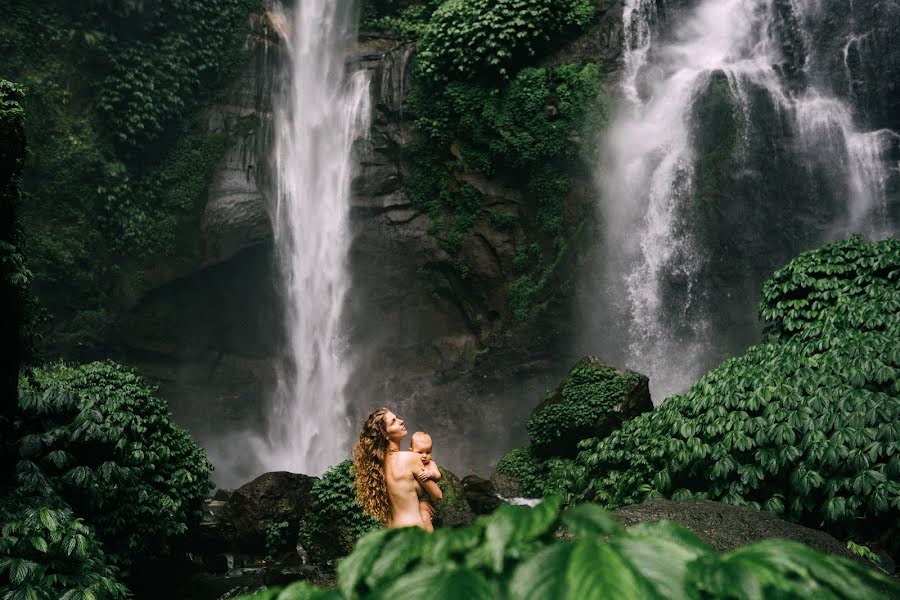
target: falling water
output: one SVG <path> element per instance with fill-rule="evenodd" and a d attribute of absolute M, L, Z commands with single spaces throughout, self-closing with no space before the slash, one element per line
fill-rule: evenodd
<path fill-rule="evenodd" d="M 653 396 L 657 402 L 686 388 L 724 355 L 718 313 L 721 290 L 713 291 L 705 278 L 713 250 L 699 239 L 692 206 L 698 188 L 693 131 L 697 130 L 695 106 L 715 77 L 724 78 L 744 125 L 732 154 L 739 165 L 745 161 L 756 118 L 784 122 L 812 177 L 821 172 L 835 173 L 847 202 L 843 214 L 822 233 L 823 239 L 857 231 L 875 237 L 884 235 L 888 170 L 883 156 L 896 133 L 886 130 L 862 132 L 855 125 L 853 109 L 807 76 L 803 85 L 792 84 L 789 69 L 795 65 L 801 79 L 808 68 L 812 49 L 802 35 L 807 20 L 818 17 L 819 3 L 796 0 L 780 2 L 782 12 L 785 5 L 801 34 L 798 55 L 784 56 L 784 14 L 778 15 L 779 0 L 699 0 L 661 35 L 658 12 L 667 6 L 657 0 L 627 0 L 624 9 L 625 54 L 621 88 L 622 106 L 606 134 L 607 151 L 598 171 L 602 214 L 607 225 L 604 286 L 618 291 L 610 293 L 610 331 L 617 327 L 625 342 L 616 358 L 650 376 Z M 761 97 L 766 97 L 767 115 L 755 115 Z M 858 32 L 851 42 L 858 44 L 865 32 Z"/>
<path fill-rule="evenodd" d="M 261 464 L 269 470 L 287 470 L 317 475 L 347 456 L 351 444 L 344 389 L 349 374 L 341 317 L 348 286 L 347 258 L 350 240 L 348 221 L 351 170 L 351 144 L 368 131 L 369 107 L 368 77 L 362 70 L 347 76 L 345 64 L 348 46 L 354 41 L 355 29 L 353 3 L 328 0 L 297 0 L 291 14 L 276 6 L 270 18 L 282 37 L 287 54 L 274 100 L 274 204 L 272 212 L 276 250 L 282 278 L 285 311 L 286 345 L 268 418 L 267 438 L 256 446 Z"/>

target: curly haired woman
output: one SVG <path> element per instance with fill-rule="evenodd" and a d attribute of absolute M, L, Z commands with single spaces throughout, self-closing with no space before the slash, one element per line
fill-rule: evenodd
<path fill-rule="evenodd" d="M 356 477 L 357 500 L 364 510 L 390 527 L 424 526 L 419 509 L 419 498 L 427 493 L 435 502 L 442 498 L 442 494 L 436 483 L 428 479 L 421 481 L 424 472 L 420 455 L 409 451 L 401 451 L 400 441 L 408 433 L 404 422 L 392 412 L 385 408 L 380 408 L 369 415 L 364 423 L 353 452 Z"/>

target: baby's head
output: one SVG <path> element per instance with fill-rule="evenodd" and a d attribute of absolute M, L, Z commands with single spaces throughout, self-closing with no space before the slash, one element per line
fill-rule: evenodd
<path fill-rule="evenodd" d="M 414 433 L 411 438 L 410 447 L 410 451 L 417 453 L 421 456 L 422 462 L 427 465 L 431 461 L 432 455 L 432 449 L 433 443 L 430 435 L 424 432 L 419 431 Z"/>

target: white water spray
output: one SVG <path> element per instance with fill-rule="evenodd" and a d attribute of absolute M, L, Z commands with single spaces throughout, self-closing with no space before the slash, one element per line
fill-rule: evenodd
<path fill-rule="evenodd" d="M 597 174 L 606 229 L 607 285 L 622 290 L 617 308 L 627 322 L 625 365 L 649 375 L 655 402 L 685 389 L 717 360 L 716 340 L 710 339 L 717 312 L 709 297 L 709 284 L 701 278 L 708 257 L 697 239 L 690 206 L 696 190 L 695 157 L 691 133 L 695 127 L 692 110 L 698 97 L 705 92 L 714 73 L 723 74 L 748 128 L 753 121 L 750 91 L 764 90 L 773 106 L 794 130 L 801 145 L 810 145 L 811 161 L 829 161 L 828 168 L 841 174 L 848 189 L 846 216 L 828 235 L 861 232 L 875 237 L 883 235 L 888 170 L 883 157 L 894 131 L 859 132 L 855 127 L 852 108 L 810 84 L 801 93 L 790 90 L 774 65 L 783 63 L 773 0 L 700 0 L 663 42 L 656 33 L 658 0 L 627 0 L 624 9 L 625 50 L 622 89 L 623 105 L 608 131 L 605 159 Z M 819 10 L 819 3 L 795 0 L 792 7 L 801 26 Z M 665 301 L 666 290 L 676 290 L 677 307 Z"/>
<path fill-rule="evenodd" d="M 345 65 L 348 46 L 354 42 L 355 29 L 353 3 L 328 0 L 297 0 L 290 15 L 277 7 L 271 13 L 273 25 L 282 36 L 287 55 L 274 101 L 274 205 L 272 211 L 275 245 L 281 273 L 285 306 L 286 345 L 268 418 L 267 438 L 258 442 L 255 449 L 263 466 L 269 470 L 288 470 L 316 476 L 349 455 L 351 439 L 344 388 L 351 370 L 343 338 L 342 309 L 348 288 L 349 192 L 352 171 L 351 144 L 368 132 L 370 110 L 368 77 L 362 70 L 348 76 Z"/>

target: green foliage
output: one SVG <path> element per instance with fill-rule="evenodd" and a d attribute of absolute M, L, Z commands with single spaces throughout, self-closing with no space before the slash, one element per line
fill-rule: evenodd
<path fill-rule="evenodd" d="M 515 477 L 519 484 L 522 496 L 528 498 L 539 498 L 563 492 L 570 476 L 569 471 L 573 468 L 574 460 L 556 457 L 545 459 L 536 456 L 531 448 L 515 448 L 503 456 L 497 464 L 496 471 L 498 473 Z"/>
<path fill-rule="evenodd" d="M 575 456 L 578 442 L 590 436 L 598 421 L 610 413 L 611 409 L 633 388 L 640 383 L 641 375 L 635 374 L 625 376 L 612 366 L 593 364 L 590 359 L 582 359 L 568 374 L 561 387 L 547 394 L 543 402 L 528 421 L 527 426 L 532 448 L 541 456 Z"/>
<path fill-rule="evenodd" d="M 547 47 L 550 41 L 586 27 L 593 19 L 594 3 L 588 0 L 447 0 L 433 13 L 420 41 L 418 67 L 419 76 L 436 80 L 465 79 L 484 74 L 506 75 L 514 68 L 532 60 Z"/>
<path fill-rule="evenodd" d="M 23 421 L 19 427 L 23 434 L 19 442 L 21 459 L 17 467 L 17 485 L 22 492 L 39 495 L 58 494 L 94 529 L 108 551 L 113 562 L 127 568 L 138 560 L 167 554 L 170 540 L 185 533 L 189 524 L 200 520 L 202 502 L 212 487 L 209 478 L 210 464 L 188 434 L 173 423 L 166 404 L 135 372 L 112 363 L 94 363 L 72 367 L 59 364 L 35 370 L 21 381 L 19 404 Z"/>
<path fill-rule="evenodd" d="M 200 91 L 221 84 L 239 58 L 238 51 L 246 34 L 248 14 L 260 5 L 250 0 L 208 0 L 201 2 L 186 0 L 167 0 L 159 2 L 142 3 L 131 22 L 144 25 L 139 29 L 131 31 L 128 37 L 107 37 L 102 47 L 110 66 L 98 96 L 99 107 L 108 121 L 113 125 L 117 141 L 130 150 L 138 150 L 157 139 L 163 131 L 194 105 L 194 97 Z M 104 34 L 111 23 L 99 21 L 97 25 Z"/>
<path fill-rule="evenodd" d="M 407 36 L 414 36 L 420 34 L 426 27 L 434 10 L 441 5 L 443 0 L 368 0 L 362 4 L 361 28 L 365 30 L 386 31 Z"/>
<path fill-rule="evenodd" d="M 325 591 L 301 582 L 283 590 L 270 589 L 242 600 L 297 600 L 315 598 L 353 599 L 363 598 L 496 600 L 597 599 L 613 598 L 754 600 L 773 597 L 789 600 L 804 600 L 808 598 L 873 600 L 900 593 L 900 587 L 895 580 L 844 558 L 821 554 L 801 544 L 778 540 L 752 544 L 722 556 L 686 529 L 670 522 L 637 525 L 626 530 L 609 514 L 595 505 L 582 505 L 560 513 L 560 498 L 552 496 L 534 508 L 508 505 L 462 529 L 438 529 L 432 536 L 417 528 L 385 529 L 367 534 L 339 566 L 337 589 Z M 562 528 L 568 531 L 561 539 L 555 534 Z"/>
<path fill-rule="evenodd" d="M 728 360 L 702 378 L 687 393 L 670 398 L 655 410 L 629 421 L 607 438 L 582 442 L 577 474 L 567 488 L 614 508 L 662 494 L 675 499 L 706 498 L 773 511 L 790 520 L 828 529 L 838 535 L 862 531 L 897 531 L 900 508 L 900 455 L 896 450 L 900 436 L 900 280 L 900 240 L 891 239 L 869 244 L 856 237 L 801 255 L 767 281 L 759 311 L 771 324 L 770 341 L 751 347 L 744 355 Z"/>
<path fill-rule="evenodd" d="M 585 128 L 601 126 L 587 118 L 596 111 L 605 114 L 599 91 L 600 76 L 597 64 L 563 65 L 555 69 L 524 68 L 501 86 L 479 81 L 455 80 L 438 85 L 419 80 L 410 97 L 421 139 L 412 150 L 414 168 L 407 185 L 412 203 L 433 217 L 432 231 L 445 251 L 454 257 L 476 221 L 484 214 L 496 228 L 507 231 L 518 225 L 536 228 L 535 236 L 543 242 L 518 249 L 531 255 L 529 260 L 517 260 L 515 267 L 520 276 L 509 288 L 510 310 L 516 319 L 527 322 L 540 313 L 542 294 L 550 284 L 567 251 L 566 235 L 578 230 L 578 224 L 565 225 L 562 205 L 572 185 L 568 173 L 580 149 L 577 140 L 592 137 Z M 467 183 L 458 183 L 460 171 L 474 171 L 489 176 L 505 175 L 522 180 L 536 209 L 533 220 L 503 212 L 496 215 L 482 206 L 481 198 Z"/>
<path fill-rule="evenodd" d="M 288 529 L 290 524 L 287 521 L 271 522 L 266 525 L 266 554 L 268 560 L 272 560 L 277 557 L 279 553 L 290 545 L 291 541 Z"/>
<path fill-rule="evenodd" d="M 208 134 L 205 119 L 191 119 L 246 55 L 242 48 L 250 13 L 261 8 L 257 0 L 162 0 L 157 2 L 89 0 L 43 2 L 38 6 L 24 0 L 7 0 L 0 25 L 0 73 L 17 79 L 26 90 L 27 130 L 31 152 L 23 177 L 22 225 L 25 232 L 21 250 L 35 275 L 34 291 L 49 312 L 53 327 L 43 351 L 52 356 L 95 356 L 104 331 L 91 329 L 100 313 L 114 317 L 124 291 L 139 287 L 142 260 L 179 249 L 191 256 L 197 237 L 184 235 L 185 223 L 197 224 L 212 166 L 222 157 L 228 140 L 222 134 Z"/>
<path fill-rule="evenodd" d="M 300 529 L 300 542 L 310 555 L 326 559 L 333 559 L 348 554 L 362 535 L 369 531 L 380 527 L 380 523 L 365 513 L 356 501 L 355 477 L 351 460 L 346 460 L 331 468 L 314 483 L 310 492 L 310 511 Z"/>
<path fill-rule="evenodd" d="M 868 547 L 864 545 L 857 544 L 852 540 L 848 540 L 846 544 L 847 549 L 855 555 L 866 560 L 875 567 L 883 571 L 882 562 L 881 558 Z"/>
<path fill-rule="evenodd" d="M 118 571 L 107 563 L 101 545 L 95 538 L 91 529 L 73 515 L 72 510 L 55 498 L 49 507 L 46 498 L 39 502 L 34 499 L 16 497 L 0 500 L 0 526 L 2 533 L 0 540 L 0 597 L 42 600 L 73 600 L 87 598 L 110 600 L 128 597 L 127 589 L 118 582 Z"/>
<path fill-rule="evenodd" d="M 760 316 L 768 323 L 770 336 L 773 341 L 785 340 L 795 336 L 807 339 L 821 337 L 827 328 L 859 328 L 870 331 L 882 331 L 889 327 L 897 311 L 898 289 L 900 282 L 900 242 L 894 238 L 868 245 L 859 235 L 846 240 L 827 245 L 816 251 L 802 254 L 778 271 L 764 284 L 759 309 Z"/>

